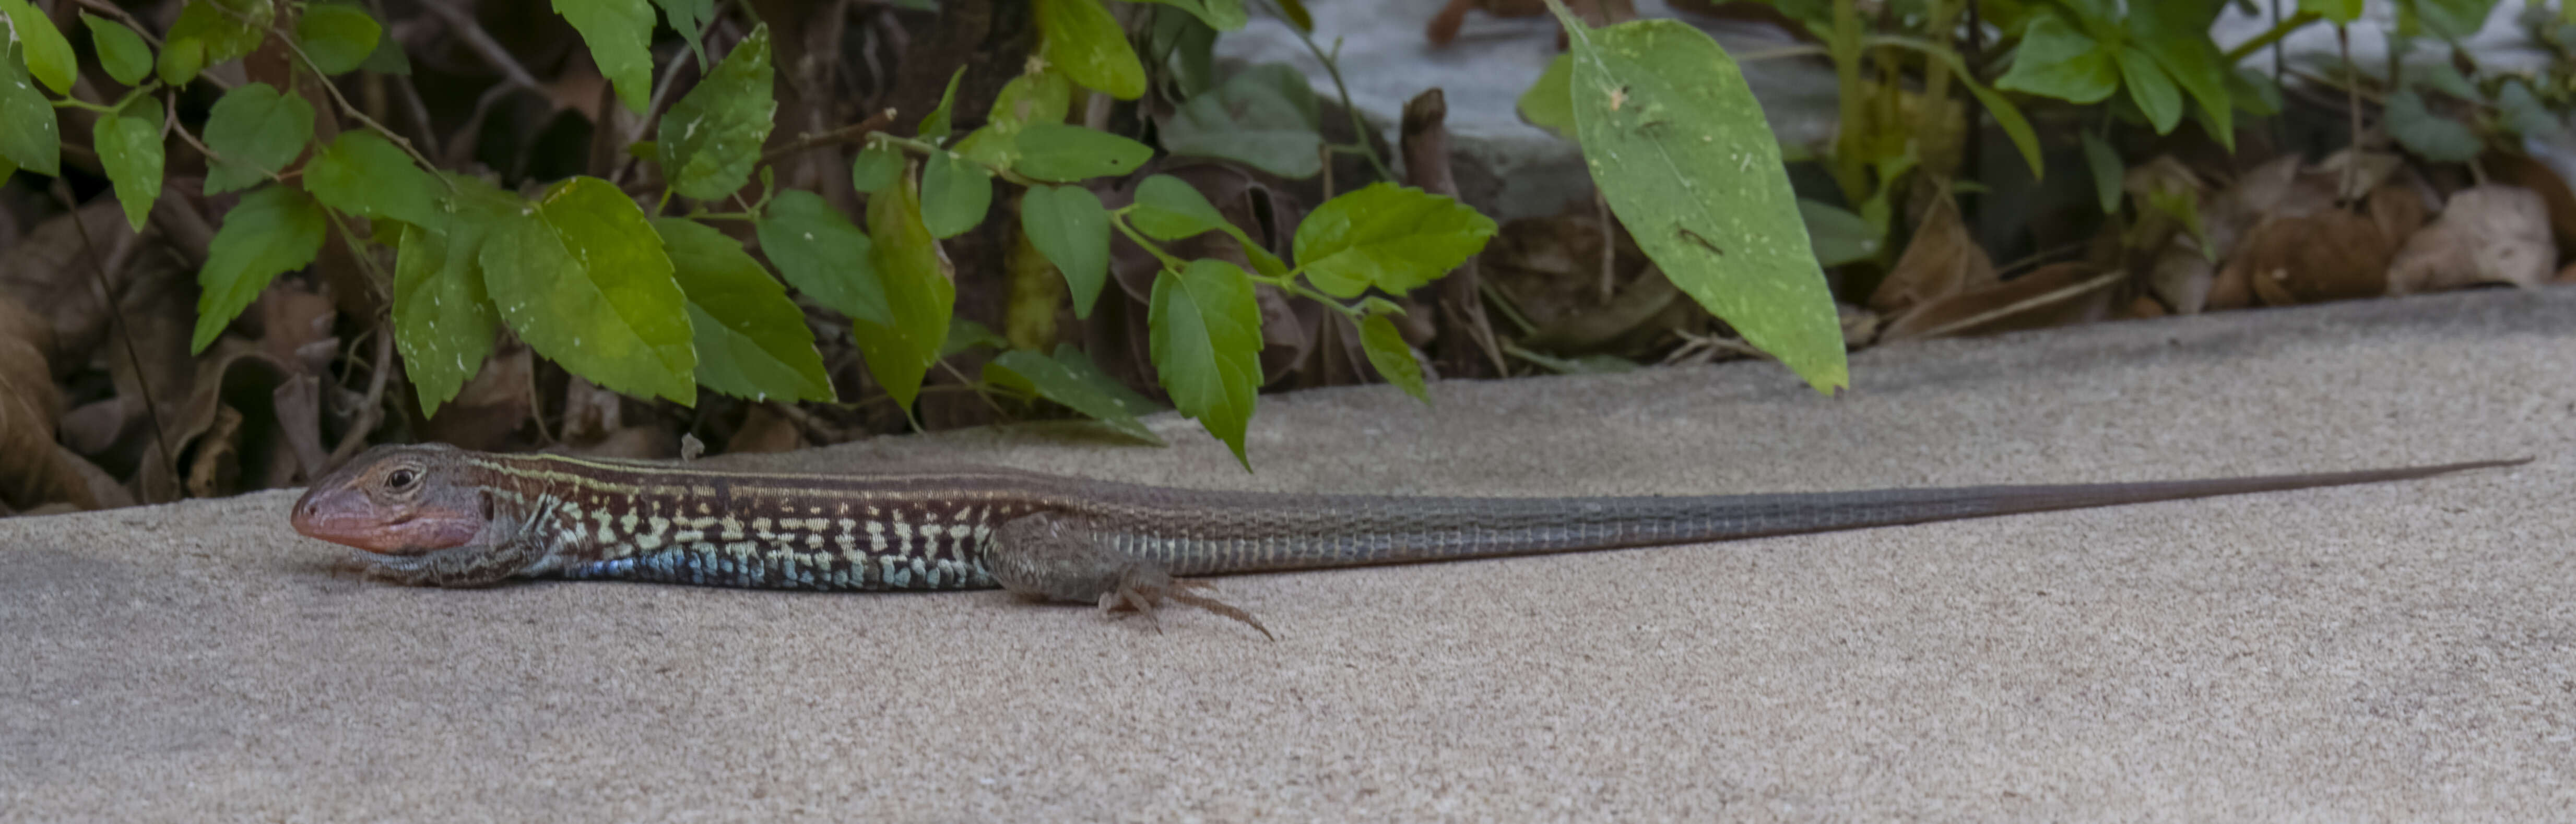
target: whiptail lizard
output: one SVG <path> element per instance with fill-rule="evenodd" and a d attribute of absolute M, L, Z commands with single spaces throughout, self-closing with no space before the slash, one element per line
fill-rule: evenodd
<path fill-rule="evenodd" d="M 2135 483 L 2005 486 L 1720 496 L 1556 498 L 1390 497 L 1184 490 L 991 469 L 887 474 L 790 474 L 719 471 L 677 464 L 477 453 L 442 445 L 379 446 L 313 485 L 293 508 L 293 526 L 307 536 L 358 548 L 371 576 L 405 584 L 449 587 L 490 585 L 515 576 L 614 579 L 737 587 L 836 590 L 1005 588 L 1027 596 L 1149 613 L 1165 599 L 1198 606 L 1267 630 L 1245 612 L 1185 589 L 1206 585 L 1181 577 L 1419 562 L 1693 543 L 2404 479 L 2523 463 L 2530 459 L 2316 474 Z"/>

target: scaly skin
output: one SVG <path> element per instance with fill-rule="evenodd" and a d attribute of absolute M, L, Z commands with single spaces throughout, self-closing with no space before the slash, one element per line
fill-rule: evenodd
<path fill-rule="evenodd" d="M 1242 611 L 1185 590 L 1205 584 L 1175 578 L 1682 544 L 2414 478 L 2528 461 L 2492 461 L 2341 473 L 2139 483 L 2015 486 L 1693 497 L 1491 498 L 1340 496 L 1181 490 L 990 469 L 849 475 L 727 472 L 660 463 L 477 453 L 440 445 L 380 446 L 314 484 L 292 510 L 297 532 L 359 549 L 372 576 L 410 585 L 484 586 L 515 577 L 597 578 L 739 587 L 838 590 L 1005 588 L 1026 596 L 1149 613 L 1167 598 L 1261 626 Z"/>

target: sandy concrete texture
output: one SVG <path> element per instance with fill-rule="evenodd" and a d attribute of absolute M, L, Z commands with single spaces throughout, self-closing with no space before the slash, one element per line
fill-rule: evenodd
<path fill-rule="evenodd" d="M 2466 294 L 2099 326 L 1862 352 L 1851 393 L 1829 401 L 1767 363 L 1437 386 L 1432 409 L 1381 386 L 1265 398 L 1251 432 L 1252 474 L 1184 420 L 1155 419 L 1173 450 L 1123 445 L 1082 426 L 1038 425 L 872 442 L 735 463 L 830 468 L 961 460 L 1145 482 L 1257 489 L 1518 495 L 1711 493 L 2174 478 L 2534 456 L 2529 466 L 2411 482 L 1664 549 L 1230 578 L 1220 592 L 1280 632 L 1276 643 L 1207 613 L 1171 612 L 1162 630 L 999 594 L 792 594 L 607 583 L 539 583 L 479 591 L 407 590 L 332 576 L 336 550 L 287 529 L 291 492 L 0 523 L 0 821 L 1815 821 L 2565 821 L 2576 817 L 2576 538 L 2576 290 Z"/>

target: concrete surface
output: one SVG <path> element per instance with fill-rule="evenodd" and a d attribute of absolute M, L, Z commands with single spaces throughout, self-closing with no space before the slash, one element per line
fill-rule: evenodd
<path fill-rule="evenodd" d="M 810 595 L 595 583 L 442 592 L 361 584 L 325 572 L 336 551 L 286 529 L 290 493 L 0 523 L 0 818 L 9 821 L 403 821 L 2081 820 L 2564 821 L 2576 814 L 2576 524 L 2567 501 L 2576 453 L 2576 290 L 2439 296 L 1913 345 L 1859 356 L 1855 392 L 1827 401 L 1761 364 L 1438 387 L 1436 410 L 1379 387 L 1264 399 L 1248 475 L 1185 423 L 1158 421 L 1177 449 L 1131 448 L 1043 427 L 878 441 L 792 458 L 815 467 L 950 457 L 1150 482 L 1277 489 L 1518 494 L 1721 492 L 2184 477 L 2536 455 L 2536 464 L 2424 481 L 1681 548 L 1225 579 L 1222 592 L 1281 632 L 1274 644 L 1213 615 L 1173 613 L 1163 631 L 992 594 Z"/>

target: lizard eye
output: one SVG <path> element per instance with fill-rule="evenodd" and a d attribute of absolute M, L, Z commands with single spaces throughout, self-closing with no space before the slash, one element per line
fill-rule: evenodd
<path fill-rule="evenodd" d="M 387 475 L 386 483 L 389 488 L 398 490 L 409 487 L 416 479 L 416 473 L 409 468 L 394 470 Z"/>

